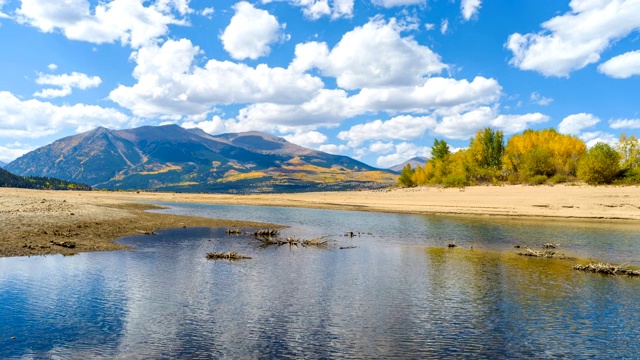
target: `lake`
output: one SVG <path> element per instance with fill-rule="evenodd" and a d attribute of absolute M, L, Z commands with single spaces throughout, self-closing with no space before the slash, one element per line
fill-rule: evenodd
<path fill-rule="evenodd" d="M 327 248 L 263 247 L 251 236 L 228 236 L 223 229 L 196 228 L 159 231 L 157 236 L 132 236 L 119 240 L 136 250 L 60 256 L 0 258 L 0 358 L 204 358 L 636 358 L 640 351 L 640 279 L 594 275 L 570 270 L 575 261 L 515 257 L 514 245 L 539 248 L 545 242 L 560 244 L 560 251 L 572 256 L 640 265 L 640 233 L 630 226 L 499 220 L 269 207 L 186 204 L 159 204 L 172 207 L 159 212 L 277 223 L 290 226 L 281 234 L 305 238 L 329 235 L 333 241 Z M 253 258 L 236 262 L 205 260 L 210 251 L 237 251 Z M 356 237 L 342 236 L 352 230 Z M 452 242 L 459 247 L 446 248 Z"/>

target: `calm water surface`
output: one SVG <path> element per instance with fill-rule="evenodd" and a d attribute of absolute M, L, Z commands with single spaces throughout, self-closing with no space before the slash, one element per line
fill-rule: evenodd
<path fill-rule="evenodd" d="M 0 358 L 446 358 L 638 358 L 640 346 L 640 279 L 591 275 L 569 270 L 573 262 L 515 258 L 512 254 L 514 245 L 538 247 L 545 242 L 559 243 L 566 254 L 640 265 L 640 234 L 633 228 L 548 224 L 321 210 L 265 207 L 171 204 L 171 213 L 268 222 L 290 225 L 283 233 L 307 238 L 330 234 L 335 241 L 327 249 L 278 247 L 261 248 L 249 237 L 228 237 L 222 229 L 197 228 L 161 231 L 158 236 L 134 236 L 120 240 L 137 250 L 62 256 L 0 259 Z M 236 250 L 254 258 L 238 262 L 205 260 L 206 252 Z M 351 239 L 340 235 L 349 230 L 362 234 Z M 445 245 L 453 241 L 462 248 L 446 249 Z M 352 245 L 358 248 L 342 250 L 338 247 Z"/>

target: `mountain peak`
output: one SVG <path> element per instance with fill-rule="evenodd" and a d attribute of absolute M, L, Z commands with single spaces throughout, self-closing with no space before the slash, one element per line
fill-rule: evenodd
<path fill-rule="evenodd" d="M 9 164 L 10 171 L 20 175 L 49 176 L 89 184 L 98 188 L 129 189 L 149 189 L 169 191 L 218 192 L 263 192 L 325 190 L 337 190 L 351 188 L 373 188 L 386 186 L 396 181 L 391 173 L 379 170 L 348 157 L 329 154 L 295 145 L 282 138 L 257 131 L 211 135 L 199 129 L 185 129 L 176 125 L 145 126 L 132 129 L 112 130 L 101 127 L 85 133 L 58 140 L 52 144 L 38 149 Z"/>
<path fill-rule="evenodd" d="M 428 162 L 429 158 L 425 157 L 416 156 L 402 163 L 393 166 L 388 169 L 395 172 L 401 172 L 404 167 L 408 164 L 411 164 L 412 168 L 414 168 L 414 169 L 418 166 L 423 166 Z"/>

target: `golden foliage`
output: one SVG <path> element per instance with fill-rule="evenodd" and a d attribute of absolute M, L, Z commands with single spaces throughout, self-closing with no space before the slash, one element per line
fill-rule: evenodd
<path fill-rule="evenodd" d="M 138 174 L 143 175 L 152 175 L 164 173 L 171 171 L 181 171 L 182 167 L 181 166 L 173 165 L 167 165 L 165 167 L 155 171 L 149 171 L 141 172 Z"/>

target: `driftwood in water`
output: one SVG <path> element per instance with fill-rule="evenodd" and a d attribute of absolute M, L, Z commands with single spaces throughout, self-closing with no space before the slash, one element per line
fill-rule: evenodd
<path fill-rule="evenodd" d="M 229 235 L 242 235 L 243 233 L 242 229 L 236 228 L 232 229 L 230 229 L 226 230 L 226 234 Z"/>
<path fill-rule="evenodd" d="M 53 240 L 49 242 L 54 245 L 66 248 L 68 248 L 72 249 L 76 247 L 76 243 L 72 241 L 60 241 L 62 242 L 54 241 Z"/>
<path fill-rule="evenodd" d="M 254 235 L 254 236 L 259 237 L 270 237 L 277 236 L 278 234 L 278 230 L 276 229 L 266 228 L 268 229 L 261 229 L 255 232 Z"/>
<path fill-rule="evenodd" d="M 610 275 L 619 275 L 636 276 L 640 276 L 640 270 L 634 270 L 623 267 L 623 265 L 617 265 L 605 263 L 591 263 L 587 265 L 577 265 L 573 266 L 573 269 L 587 272 L 603 274 Z"/>
<path fill-rule="evenodd" d="M 326 236 L 320 237 L 312 239 L 302 239 L 290 237 L 283 239 L 276 236 L 261 235 L 256 235 L 255 239 L 263 243 L 263 246 L 269 246 L 274 245 L 278 246 L 287 245 L 291 246 L 314 247 L 321 247 L 326 246 L 329 240 L 322 240 L 328 237 Z"/>
<path fill-rule="evenodd" d="M 516 253 L 521 256 L 536 257 L 554 259 L 566 259 L 567 257 L 563 254 L 559 254 L 558 252 L 551 250 L 541 250 L 543 251 L 535 250 L 531 249 L 525 246 L 524 251 L 520 251 Z"/>
<path fill-rule="evenodd" d="M 560 246 L 558 244 L 546 243 L 541 246 L 545 249 L 555 249 Z"/>
<path fill-rule="evenodd" d="M 358 248 L 358 246 L 345 246 L 343 247 L 338 248 L 340 249 L 351 249 Z"/>
<path fill-rule="evenodd" d="M 225 260 L 232 260 L 251 259 L 251 257 L 240 254 L 235 251 L 231 251 L 233 252 L 212 252 L 207 254 L 207 259 L 212 260 L 224 259 Z"/>

